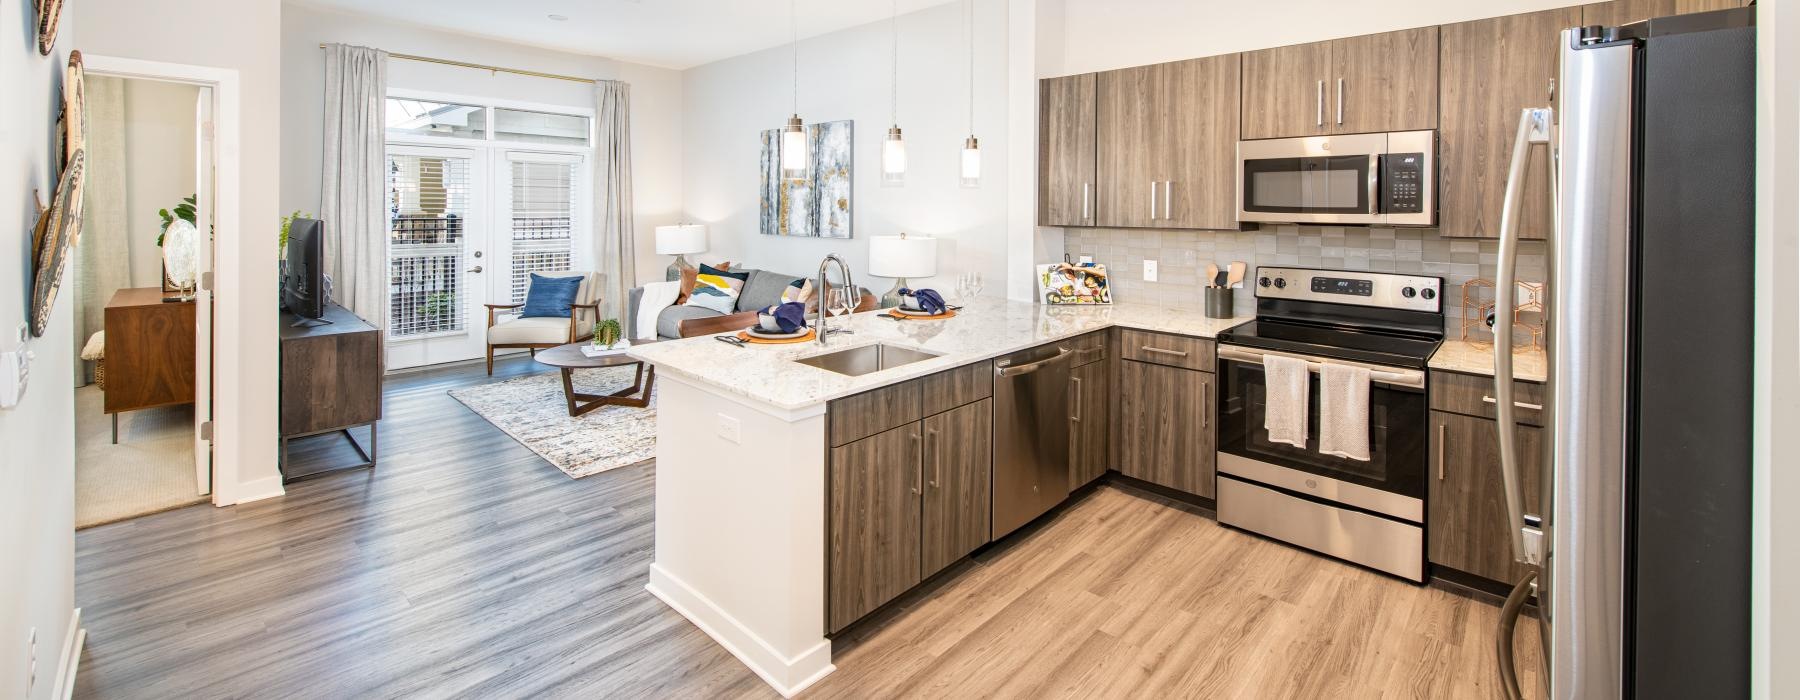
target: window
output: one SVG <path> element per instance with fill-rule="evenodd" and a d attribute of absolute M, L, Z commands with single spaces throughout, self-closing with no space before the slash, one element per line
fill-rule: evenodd
<path fill-rule="evenodd" d="M 389 138 L 407 137 L 486 139 L 488 118 L 486 107 L 480 106 L 389 97 L 386 102 L 386 130 Z"/>
<path fill-rule="evenodd" d="M 502 108 L 497 107 L 494 111 L 494 121 L 497 140 L 533 143 L 585 146 L 589 145 L 590 129 L 590 118 L 582 116 Z"/>
<path fill-rule="evenodd" d="M 524 303 L 532 272 L 559 272 L 572 270 L 572 244 L 575 221 L 577 168 L 581 161 L 575 158 L 561 158 L 547 154 L 516 154 L 509 154 L 511 179 L 510 196 L 511 290 L 513 303 Z"/>
<path fill-rule="evenodd" d="M 390 333 L 396 338 L 462 331 L 464 326 L 465 295 L 460 287 L 460 273 L 469 208 L 470 158 L 465 156 L 432 156 L 390 153 L 387 158 L 389 203 Z"/>

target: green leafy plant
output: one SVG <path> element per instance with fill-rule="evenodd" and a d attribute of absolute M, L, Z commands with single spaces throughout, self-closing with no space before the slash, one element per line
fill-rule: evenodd
<path fill-rule="evenodd" d="M 183 220 L 197 227 L 197 194 L 183 199 L 174 209 L 160 209 L 158 213 L 162 220 L 160 231 L 156 241 L 158 247 L 163 246 L 168 228 L 178 219 Z"/>
<path fill-rule="evenodd" d="M 280 227 L 279 244 L 279 255 L 285 257 L 288 244 L 291 226 L 294 220 L 298 218 L 314 218 L 310 213 L 304 213 L 300 210 L 295 210 L 294 212 L 282 218 Z"/>
<path fill-rule="evenodd" d="M 620 322 L 616 319 L 609 318 L 599 323 L 594 332 L 594 339 L 597 345 L 610 346 L 616 344 L 622 336 L 622 330 Z"/>
<path fill-rule="evenodd" d="M 449 292 L 438 292 L 429 295 L 421 306 L 421 313 L 430 318 L 438 318 L 448 313 L 454 300 L 454 295 Z"/>

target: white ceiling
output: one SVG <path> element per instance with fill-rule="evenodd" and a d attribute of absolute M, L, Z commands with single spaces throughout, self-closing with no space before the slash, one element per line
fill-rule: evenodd
<path fill-rule="evenodd" d="M 682 69 L 791 42 L 789 2 L 777 0 L 508 0 L 294 0 L 302 4 L 452 32 L 581 54 L 600 56 L 656 66 Z M 889 17 L 891 4 L 877 0 L 791 0 L 798 4 L 798 32 L 803 39 Z M 955 0 L 894 0 L 902 14 Z M 564 22 L 548 19 L 552 14 L 568 17 Z"/>

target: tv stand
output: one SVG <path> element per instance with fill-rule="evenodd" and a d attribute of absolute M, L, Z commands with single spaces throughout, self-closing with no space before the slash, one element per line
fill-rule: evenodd
<path fill-rule="evenodd" d="M 285 483 L 337 471 L 375 466 L 378 456 L 376 435 L 382 407 L 383 340 L 381 331 L 339 305 L 328 304 L 323 319 L 305 319 L 284 311 L 280 340 L 280 469 Z M 346 438 L 361 461 L 297 473 L 288 459 L 290 441 L 325 436 Z M 367 426 L 369 433 L 367 445 L 359 444 L 351 429 Z"/>

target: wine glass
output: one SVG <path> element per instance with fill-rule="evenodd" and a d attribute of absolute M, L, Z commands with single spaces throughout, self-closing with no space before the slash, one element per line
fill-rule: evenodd
<path fill-rule="evenodd" d="M 834 315 L 842 316 L 848 314 L 855 309 L 856 290 L 846 288 L 833 289 L 831 295 Z"/>
<path fill-rule="evenodd" d="M 967 296 L 971 299 L 975 298 L 979 296 L 983 287 L 983 281 L 981 273 L 977 272 L 971 272 L 967 274 L 969 279 L 968 283 Z"/>

